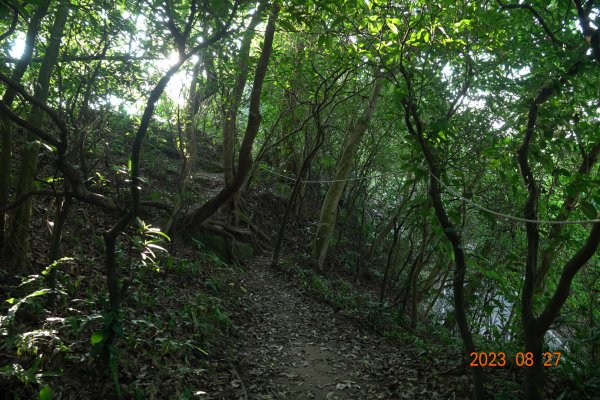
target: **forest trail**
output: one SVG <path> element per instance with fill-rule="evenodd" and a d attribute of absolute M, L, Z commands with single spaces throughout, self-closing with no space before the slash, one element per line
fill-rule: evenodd
<path fill-rule="evenodd" d="M 380 336 L 359 328 L 349 318 L 338 314 L 330 307 L 307 294 L 283 273 L 269 267 L 270 259 L 258 258 L 249 269 L 240 285 L 244 307 L 249 318 L 240 326 L 240 337 L 231 350 L 230 358 L 236 360 L 236 367 L 232 365 L 229 374 L 221 374 L 220 398 L 235 399 L 288 400 L 299 399 L 432 399 L 463 398 L 462 388 L 467 385 L 466 376 L 452 376 L 452 380 L 460 385 L 449 384 L 449 377 L 443 373 L 436 374 L 436 369 L 427 356 L 419 357 L 414 349 L 401 349 Z M 461 393 L 454 393 L 457 386 Z"/>

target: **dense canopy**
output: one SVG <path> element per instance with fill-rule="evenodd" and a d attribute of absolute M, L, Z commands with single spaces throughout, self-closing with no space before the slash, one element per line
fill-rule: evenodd
<path fill-rule="evenodd" d="M 600 5 L 593 0 L 424 1 L 420 0 L 29 0 L 0 0 L 0 346 L 0 398 L 80 399 L 85 398 L 374 398 L 552 398 L 597 399 L 600 392 L 600 120 Z M 321 335 L 332 335 L 336 363 L 363 356 L 363 366 L 392 355 L 408 360 L 410 352 L 424 369 L 416 381 L 408 377 L 409 368 L 386 369 L 387 383 L 369 374 L 360 387 L 351 371 L 336 372 L 337 383 L 323 384 L 318 366 L 333 369 L 315 355 L 313 368 L 277 370 L 289 379 L 304 376 L 304 387 L 284 383 L 276 390 L 266 369 L 298 362 L 290 352 L 263 362 L 250 348 L 290 347 L 295 333 L 276 324 L 291 318 L 307 336 L 307 358 Z M 347 350 L 357 324 L 384 341 L 354 344 Z M 311 328 L 308 306 L 326 323 Z M 240 332 L 254 332 L 255 344 Z M 338 331 L 336 319 L 349 317 Z"/>

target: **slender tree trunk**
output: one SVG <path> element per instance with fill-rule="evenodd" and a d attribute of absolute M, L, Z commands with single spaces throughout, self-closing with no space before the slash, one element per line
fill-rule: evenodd
<path fill-rule="evenodd" d="M 175 201 L 172 212 L 167 222 L 163 228 L 164 232 L 170 232 L 173 223 L 175 219 L 179 214 L 184 205 L 187 186 L 189 179 L 196 161 L 197 153 L 197 139 L 196 116 L 199 109 L 199 100 L 198 81 L 200 74 L 202 64 L 202 60 L 198 60 L 193 69 L 188 101 L 184 124 L 184 133 L 179 137 L 180 145 L 180 151 L 183 157 L 183 161 L 177 183 L 178 197 Z"/>
<path fill-rule="evenodd" d="M 348 177 L 353 165 L 355 156 L 360 142 L 364 134 L 368 129 L 371 119 L 375 112 L 380 93 L 384 83 L 384 78 L 377 78 L 366 108 L 354 126 L 350 130 L 345 147 L 342 153 L 333 182 L 330 186 L 321 207 L 320 220 L 312 250 L 312 256 L 319 269 L 322 269 L 326 257 L 330 239 L 335 227 L 337 215 L 337 208 L 345 186 Z"/>
<path fill-rule="evenodd" d="M 400 231 L 400 227 L 397 222 L 398 216 L 396 213 L 393 218 L 393 240 L 388 251 L 386 265 L 383 276 L 381 284 L 380 293 L 379 299 L 381 304 L 383 304 L 385 297 L 387 287 L 386 287 L 393 261 L 393 256 L 398 243 L 398 240 Z"/>
<path fill-rule="evenodd" d="M 375 238 L 370 245 L 369 248 L 368 258 L 372 258 L 379 245 L 383 242 L 385 238 L 394 227 L 397 220 L 400 216 L 404 209 L 408 201 L 412 198 L 416 186 L 414 183 L 412 186 L 411 193 L 406 197 L 402 201 L 398 206 L 384 227 L 381 229 L 379 231 Z M 409 217 L 416 205 L 412 205 L 409 209 L 404 211 L 404 215 L 400 224 L 400 226 L 403 226 L 407 218 Z"/>
<path fill-rule="evenodd" d="M 535 290 L 543 290 L 545 279 L 549 271 L 556 253 L 561 247 L 561 245 L 565 242 L 559 239 L 564 225 L 557 224 L 550 227 L 550 232 L 547 238 L 547 244 L 541 254 L 540 261 L 540 266 L 536 276 L 535 285 Z M 600 154 L 600 144 L 595 144 L 589 152 L 583 155 L 583 159 L 578 171 L 579 176 L 589 175 L 597 161 Z M 569 216 L 571 212 L 576 206 L 581 194 L 580 190 L 581 186 L 576 186 L 576 189 L 569 193 L 564 200 L 559 214 L 556 220 L 566 220 Z"/>
<path fill-rule="evenodd" d="M 423 317 L 425 320 L 437 302 L 443 291 L 445 287 L 445 283 L 448 275 L 451 269 L 450 267 L 447 267 L 445 272 L 441 280 L 440 281 L 440 285 L 438 289 L 436 290 L 433 298 L 429 304 L 423 315 Z"/>
<path fill-rule="evenodd" d="M 533 365 L 525 371 L 525 388 L 527 400 L 544 400 L 543 381 L 542 348 L 544 335 L 558 314 L 563 303 L 567 299 L 571 281 L 575 274 L 587 261 L 586 257 L 572 259 L 563 270 L 563 275 L 553 297 L 540 316 L 536 317 L 534 308 L 535 288 L 539 273 L 538 269 L 540 236 L 538 224 L 527 221 L 526 226 L 527 250 L 525 268 L 525 275 L 521 295 L 521 319 L 525 340 L 525 351 L 533 354 Z M 523 182 L 528 192 L 528 196 L 524 208 L 524 218 L 531 220 L 537 220 L 537 209 L 540 191 L 529 162 L 529 151 L 536 132 L 537 119 L 540 106 L 545 103 L 567 82 L 568 78 L 576 75 L 581 68 L 578 62 L 558 80 L 541 88 L 528 109 L 527 120 L 523 141 L 517 153 L 519 169 Z M 600 224 L 596 224 L 584 248 L 591 243 L 594 252 L 598 245 L 598 238 L 593 237 L 595 232 L 600 235 Z"/>
<path fill-rule="evenodd" d="M 301 38 L 298 42 L 294 40 L 292 41 L 293 73 L 289 78 L 290 89 L 286 89 L 284 97 L 285 101 L 285 106 L 288 110 L 290 114 L 285 118 L 281 132 L 282 137 L 286 135 L 300 125 L 300 122 L 297 114 L 299 78 L 301 75 L 301 65 L 305 60 L 304 51 L 305 45 Z M 284 169 L 287 173 L 291 172 L 298 176 L 301 168 L 301 156 L 297 154 L 295 146 L 296 141 L 292 136 L 280 139 L 284 141 L 279 148 L 279 155 L 284 164 Z"/>
<path fill-rule="evenodd" d="M 398 266 L 398 262 L 401 251 L 401 246 L 400 245 L 396 248 L 393 260 L 393 266 L 396 271 L 391 280 L 388 290 L 397 286 L 399 280 L 401 275 L 408 266 L 413 254 L 414 250 L 414 242 L 412 239 L 412 231 L 407 234 L 408 246 L 406 256 L 403 260 L 402 265 Z M 393 300 L 393 304 L 398 304 L 403 293 L 399 291 L 395 296 Z"/>
<path fill-rule="evenodd" d="M 267 24 L 261 55 L 256 67 L 253 86 L 250 97 L 250 102 L 248 122 L 245 134 L 239 150 L 237 170 L 233 180 L 230 185 L 226 185 L 217 195 L 195 210 L 183 217 L 180 224 L 183 229 L 199 225 L 215 213 L 233 197 L 245 183 L 248 173 L 251 169 L 253 164 L 252 153 L 253 144 L 259 129 L 262 118 L 260 111 L 260 100 L 263 85 L 271 55 L 276 21 L 280 6 L 276 3 L 273 7 L 271 15 Z"/>
<path fill-rule="evenodd" d="M 62 3 L 57 11 L 54 23 L 51 29 L 49 43 L 38 76 L 34 92 L 34 97 L 44 104 L 48 97 L 50 81 L 58 57 L 61 41 L 69 12 L 67 3 Z M 23 204 L 16 209 L 12 217 L 8 238 L 8 261 L 16 268 L 23 268 L 26 262 L 29 251 L 29 232 L 32 208 L 32 200 L 30 196 Z M 30 132 L 27 137 L 27 141 L 24 146 L 16 192 L 17 197 L 34 189 L 33 185 L 37 168 L 37 162 L 39 147 L 37 136 Z M 44 112 L 38 107 L 33 106 L 30 113 L 29 122 L 36 127 L 42 127 L 44 122 Z"/>
<path fill-rule="evenodd" d="M 221 39 L 227 34 L 231 21 L 237 10 L 237 4 L 235 4 L 227 24 L 209 38 L 186 53 L 185 48 L 189 33 L 189 29 L 181 33 L 170 18 L 169 22 L 169 28 L 177 44 L 179 52 L 179 59 L 160 79 L 150 93 L 133 142 L 130 154 L 130 163 L 131 167 L 129 189 L 130 189 L 131 205 L 128 211 L 120 217 L 118 221 L 108 230 L 104 232 L 106 280 L 108 290 L 110 311 L 115 314 L 111 324 L 118 322 L 118 314 L 120 310 L 120 306 L 126 295 L 129 284 L 127 280 L 119 284 L 120 269 L 116 259 L 116 248 L 118 235 L 128 227 L 132 220 L 140 215 L 141 205 L 141 157 L 144 141 L 155 110 L 156 105 L 170 80 L 179 70 L 184 63 L 191 57 Z M 109 336 L 105 339 L 104 344 L 110 344 L 114 338 L 115 331 L 110 329 Z M 193 17 L 195 7 L 191 7 L 190 16 Z"/>
<path fill-rule="evenodd" d="M 274 266 L 278 265 L 281 248 L 286 227 L 293 208 L 296 203 L 297 199 L 300 195 L 303 183 L 302 182 L 305 176 L 309 171 L 312 160 L 322 146 L 324 139 L 324 134 L 322 130 L 318 129 L 314 145 L 303 162 L 296 179 L 281 222 L 273 254 L 272 265 Z"/>
<path fill-rule="evenodd" d="M 0 113 L 0 210 L 3 210 L 8 204 L 12 164 L 12 136 L 11 123 L 8 118 L 4 113 Z M 50 1 L 44 1 L 36 10 L 30 21 L 26 35 L 24 52 L 14 69 L 12 75 L 11 79 L 19 84 L 33 57 L 35 40 L 40 28 L 40 24 L 47 12 Z M 0 260 L 3 259 L 5 241 L 6 219 L 5 212 L 0 212 Z M 11 107 L 16 94 L 11 88 L 7 88 L 3 100 L 7 107 Z"/>
<path fill-rule="evenodd" d="M 232 186 L 235 176 L 235 140 L 237 128 L 237 117 L 243 94 L 247 81 L 250 68 L 249 63 L 249 59 L 250 49 L 256 26 L 260 23 L 264 4 L 262 0 L 260 7 L 255 13 L 243 37 L 241 46 L 238 54 L 239 66 L 239 71 L 236 77 L 233 89 L 229 95 L 225 96 L 224 103 L 223 146 L 223 159 L 225 186 Z M 238 226 L 239 220 L 237 214 L 239 211 L 239 191 L 229 200 L 229 207 L 233 214 L 234 225 Z"/>
<path fill-rule="evenodd" d="M 436 216 L 446 236 L 452 247 L 455 261 L 455 265 L 453 281 L 453 293 L 455 317 L 465 352 L 465 361 L 469 360 L 468 355 L 476 351 L 465 309 L 464 288 L 465 275 L 467 266 L 460 232 L 458 228 L 449 218 L 441 197 L 441 186 L 439 180 L 441 176 L 437 161 L 424 134 L 424 128 L 417 107 L 412 98 L 414 94 L 411 80 L 406 70 L 402 68 L 401 72 L 408 87 L 409 95 L 403 101 L 405 112 L 405 123 L 411 135 L 417 139 L 427 162 L 430 174 L 429 185 L 429 195 L 432 201 Z M 487 397 L 484 385 L 484 372 L 482 367 L 470 367 L 474 388 L 473 392 L 475 400 L 481 400 Z"/>
<path fill-rule="evenodd" d="M 303 182 L 300 182 L 300 188 L 299 186 L 298 194 L 294 200 L 294 202 L 292 206 L 294 216 L 299 218 L 302 208 L 302 204 L 306 195 L 307 188 L 307 184 Z M 308 132 L 305 131 L 304 142 L 306 143 L 307 142 L 309 137 Z M 306 175 L 309 176 L 310 174 Z"/>
<path fill-rule="evenodd" d="M 49 262 L 53 263 L 60 258 L 60 250 L 63 234 L 63 230 L 68 217 L 72 201 L 71 197 L 62 198 L 57 199 L 55 219 L 51 234 L 51 245 L 49 253 Z M 53 291 L 48 298 L 48 303 L 49 307 L 53 307 L 56 299 L 57 277 L 57 272 L 58 264 L 50 270 L 48 277 L 48 287 Z"/>

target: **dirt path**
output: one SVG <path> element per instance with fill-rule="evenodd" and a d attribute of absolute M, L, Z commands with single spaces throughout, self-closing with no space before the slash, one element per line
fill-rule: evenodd
<path fill-rule="evenodd" d="M 462 376 L 448 376 L 440 371 L 447 370 L 447 366 L 434 367 L 428 357 L 418 357 L 416 350 L 400 349 L 374 334 L 358 329 L 348 318 L 338 315 L 329 307 L 306 294 L 280 272 L 267 267 L 269 260 L 259 260 L 254 263 L 241 284 L 245 293 L 243 301 L 250 318 L 241 327 L 241 338 L 230 351 L 230 358 L 234 360 L 228 371 L 216 379 L 221 383 L 215 398 L 224 399 L 272 399 L 276 400 L 309 399 L 430 399 L 465 398 L 464 389 L 456 392 L 456 383 L 462 380 Z M 464 384 L 459 386 L 466 387 L 466 376 Z M 454 384 L 448 385 L 450 379 Z"/>

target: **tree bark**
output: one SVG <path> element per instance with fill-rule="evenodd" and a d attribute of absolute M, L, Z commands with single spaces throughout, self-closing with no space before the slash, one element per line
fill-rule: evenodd
<path fill-rule="evenodd" d="M 403 101 L 405 123 L 410 134 L 418 141 L 429 168 L 429 193 L 437 219 L 453 249 L 454 260 L 455 264 L 453 280 L 453 293 L 455 317 L 466 354 L 465 353 L 465 362 L 470 354 L 476 351 L 465 309 L 464 288 L 464 283 L 467 266 L 459 229 L 449 218 L 441 197 L 441 184 L 437 180 L 441 178 L 441 170 L 427 140 L 422 122 L 416 105 L 413 98 L 414 90 L 409 72 L 401 65 L 401 72 L 407 85 L 408 95 Z M 484 372 L 482 367 L 470 367 L 473 383 L 473 393 L 475 400 L 481 400 L 486 398 L 486 391 L 484 387 Z M 452 114 L 448 111 L 447 118 L 450 118 Z"/>
<path fill-rule="evenodd" d="M 67 220 L 71 206 L 72 200 L 70 196 L 66 196 L 65 198 L 56 198 L 56 209 L 54 222 L 51 234 L 51 246 L 49 252 L 48 259 L 49 263 L 53 263 L 60 258 L 60 251 L 63 234 L 63 230 Z M 57 278 L 57 271 L 58 265 L 55 265 L 50 271 L 48 275 L 48 286 L 52 291 L 48 298 L 48 305 L 51 309 L 54 306 L 56 298 Z"/>
<path fill-rule="evenodd" d="M 51 30 L 48 46 L 38 76 L 34 92 L 34 98 L 44 104 L 48 97 L 50 81 L 58 56 L 61 42 L 69 12 L 67 2 L 60 4 Z M 20 207 L 15 210 L 10 223 L 7 247 L 7 261 L 12 267 L 18 269 L 23 268 L 26 262 L 29 251 L 29 231 L 31 219 L 32 205 L 31 196 Z M 29 132 L 27 136 L 27 141 L 24 145 L 16 192 L 17 197 L 33 190 L 33 184 L 37 168 L 37 161 L 39 149 L 37 138 L 33 133 Z M 32 107 L 29 117 L 29 122 L 36 127 L 42 127 L 44 122 L 44 111 L 37 107 Z"/>
<path fill-rule="evenodd" d="M 237 116 L 248 77 L 249 71 L 249 61 L 250 49 L 256 26 L 260 22 L 264 5 L 263 0 L 255 13 L 243 37 L 241 46 L 238 54 L 239 66 L 239 71 L 236 77 L 233 89 L 230 95 L 226 96 L 224 100 L 223 146 L 223 161 L 225 185 L 230 186 L 233 184 L 235 175 L 235 140 L 237 128 Z M 239 211 L 239 199 L 235 194 L 229 202 L 229 206 L 234 216 L 234 225 L 237 226 L 239 222 L 236 215 Z"/>
<path fill-rule="evenodd" d="M 312 257 L 319 269 L 322 269 L 328 250 L 330 238 L 334 230 L 337 216 L 337 207 L 343 192 L 348 177 L 353 165 L 355 156 L 362 138 L 369 126 L 371 119 L 375 112 L 380 93 L 384 83 L 384 79 L 380 77 L 376 79 L 374 87 L 371 94 L 366 108 L 356 123 L 351 129 L 341 156 L 334 179 L 327 192 L 321 208 L 319 224 L 313 246 L 312 251 Z"/>
<path fill-rule="evenodd" d="M 543 366 L 542 359 L 543 337 L 550 324 L 558 314 L 562 305 L 568 296 L 568 292 L 572 278 L 576 272 L 583 265 L 578 265 L 573 275 L 557 288 L 554 299 L 560 291 L 557 303 L 552 304 L 552 301 L 547 305 L 545 311 L 551 306 L 550 312 L 546 318 L 549 322 L 545 325 L 541 324 L 541 319 L 536 317 L 534 307 L 535 285 L 538 280 L 539 245 L 540 237 L 538 224 L 533 222 L 526 222 L 527 249 L 524 280 L 521 292 L 521 321 L 523 329 L 525 342 L 525 351 L 533 354 L 533 365 L 525 370 L 525 390 L 527 399 L 540 400 L 545 398 L 543 387 Z M 539 107 L 546 102 L 566 83 L 568 78 L 576 75 L 581 69 L 581 63 L 577 63 L 557 80 L 541 88 L 529 107 L 527 117 L 527 123 L 522 144 L 517 152 L 519 169 L 524 184 L 528 192 L 528 196 L 524 206 L 524 218 L 531 220 L 537 220 L 537 207 L 540 193 L 538 185 L 529 163 L 529 150 L 535 134 Z"/>
<path fill-rule="evenodd" d="M 564 225 L 556 224 L 551 226 L 549 235 L 547 237 L 548 244 L 541 254 L 540 261 L 540 266 L 536 277 L 534 286 L 536 291 L 543 290 L 546 277 L 550 269 L 555 254 L 561 248 L 562 240 L 559 239 Z M 583 155 L 583 159 L 578 171 L 579 176 L 589 175 L 597 161 L 600 154 L 600 144 L 595 144 L 589 152 Z M 575 192 L 567 195 L 562 205 L 560 213 L 556 219 L 557 221 L 566 220 L 576 206 L 581 194 L 580 189 Z"/>
<path fill-rule="evenodd" d="M 8 117 L 5 113 L 0 113 L 0 210 L 4 209 L 8 206 L 9 192 L 12 164 L 12 132 L 11 123 Z M 44 1 L 36 10 L 30 21 L 26 35 L 24 52 L 13 71 L 11 79 L 16 82 L 20 82 L 26 70 L 31 63 L 34 50 L 35 40 L 40 28 L 40 24 L 47 12 L 50 1 Z M 4 211 L 0 211 L 0 259 L 3 259 L 5 242 L 6 216 Z M 13 89 L 8 87 L 3 97 L 4 104 L 9 108 L 12 106 L 16 93 Z"/>
<path fill-rule="evenodd" d="M 267 24 L 261 55 L 256 67 L 252 91 L 251 92 L 248 122 L 244 137 L 240 147 L 238 158 L 238 167 L 234 178 L 230 185 L 224 187 L 218 194 L 198 208 L 185 215 L 181 220 L 179 225 L 183 230 L 194 226 L 198 226 L 216 212 L 233 197 L 244 184 L 248 174 L 251 169 L 253 164 L 252 153 L 253 144 L 259 129 L 262 117 L 260 113 L 260 98 L 262 93 L 262 89 L 268 66 L 272 50 L 276 19 L 280 8 L 278 4 L 274 4 L 273 9 Z"/>

